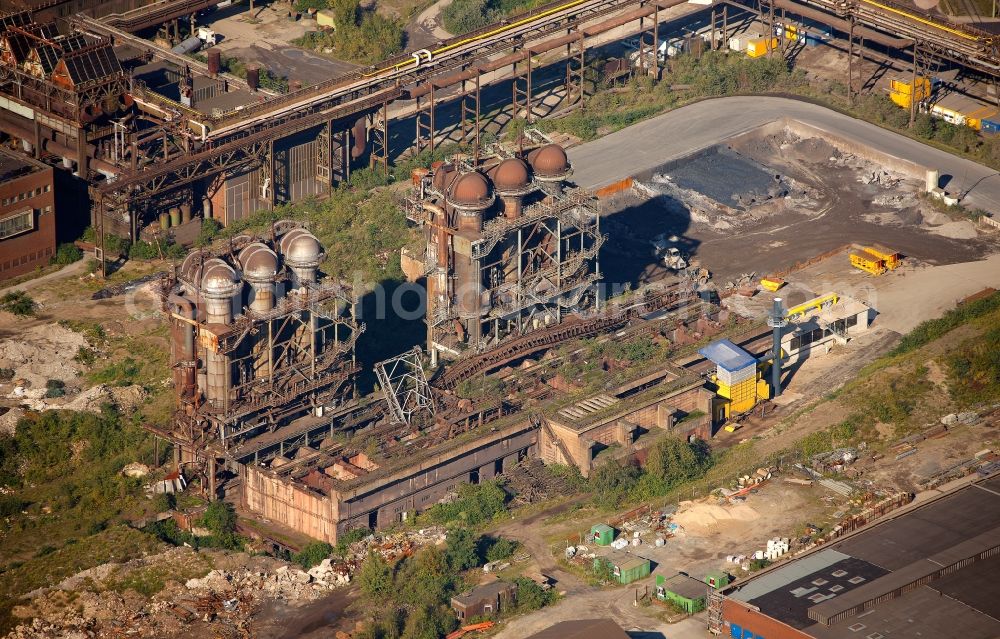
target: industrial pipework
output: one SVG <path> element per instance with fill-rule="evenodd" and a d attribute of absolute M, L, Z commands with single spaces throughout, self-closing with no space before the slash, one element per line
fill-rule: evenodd
<path fill-rule="evenodd" d="M 786 326 L 788 321 L 784 313 L 782 302 L 782 298 L 776 297 L 773 302 L 773 309 L 767 320 L 767 324 L 773 328 L 772 337 L 772 363 L 771 367 L 772 377 L 773 397 L 777 397 L 781 395 L 782 390 L 781 385 L 781 348 L 782 328 Z"/>

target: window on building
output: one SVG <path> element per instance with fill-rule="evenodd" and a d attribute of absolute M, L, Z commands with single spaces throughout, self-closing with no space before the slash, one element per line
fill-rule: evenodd
<path fill-rule="evenodd" d="M 28 209 L 7 217 L 0 219 L 0 239 L 11 237 L 34 229 L 34 213 L 32 209 Z"/>

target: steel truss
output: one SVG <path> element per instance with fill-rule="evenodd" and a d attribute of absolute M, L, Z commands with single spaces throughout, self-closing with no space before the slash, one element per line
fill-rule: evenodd
<path fill-rule="evenodd" d="M 419 347 L 415 347 L 411 351 L 375 364 L 375 371 L 391 415 L 396 422 L 411 425 L 414 416 L 423 413 L 433 415 L 435 411 L 434 399 L 421 362 L 422 352 Z"/>

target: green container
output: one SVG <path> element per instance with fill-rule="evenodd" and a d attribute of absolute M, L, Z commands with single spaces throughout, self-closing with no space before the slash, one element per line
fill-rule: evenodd
<path fill-rule="evenodd" d="M 161 230 L 167 230 L 170 226 L 170 217 L 167 211 L 159 214 L 159 222 Z"/>
<path fill-rule="evenodd" d="M 181 221 L 181 213 L 179 208 L 174 207 L 169 210 L 170 222 L 170 226 L 176 226 L 180 225 Z"/>
<path fill-rule="evenodd" d="M 608 557 L 604 558 L 599 557 L 595 558 L 595 569 L 599 566 L 598 562 L 605 558 L 612 565 L 612 575 L 614 580 L 621 584 L 628 584 L 650 575 L 650 564 L 649 560 L 631 555 L 624 554 L 620 556 L 612 555 Z"/>
<path fill-rule="evenodd" d="M 706 574 L 705 583 L 709 586 L 715 589 L 719 589 L 727 586 L 730 582 L 730 577 L 727 573 L 720 571 L 713 571 Z"/>
<path fill-rule="evenodd" d="M 609 546 L 615 539 L 614 529 L 605 524 L 596 524 L 592 526 L 589 537 L 590 542 L 600 546 Z"/>

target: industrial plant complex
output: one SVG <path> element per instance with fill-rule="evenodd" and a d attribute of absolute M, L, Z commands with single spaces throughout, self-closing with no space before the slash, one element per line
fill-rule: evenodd
<path fill-rule="evenodd" d="M 893 0 L 558 0 L 546 4 L 479 2 L 475 27 L 449 3 L 220 0 L 2 0 L 0 20 L 0 515 L 0 634 L 15 638 L 68 636 L 257 637 L 730 637 L 734 639 L 1000 637 L 1000 453 L 997 368 L 1000 115 L 1000 23 L 974 0 L 946 3 Z M 349 33 L 374 41 L 395 28 L 399 53 L 374 62 L 347 45 Z"/>

